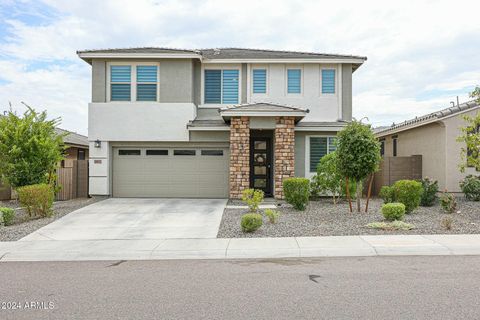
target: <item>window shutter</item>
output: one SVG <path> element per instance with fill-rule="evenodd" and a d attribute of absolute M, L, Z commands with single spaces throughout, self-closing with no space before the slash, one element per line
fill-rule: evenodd
<path fill-rule="evenodd" d="M 253 93 L 266 93 L 266 69 L 254 69 L 253 72 Z"/>
<path fill-rule="evenodd" d="M 223 74 L 222 85 L 223 88 L 222 101 L 223 104 L 238 104 L 239 78 L 239 70 L 223 70 Z"/>
<path fill-rule="evenodd" d="M 334 94 L 335 92 L 335 70 L 331 69 L 327 69 L 329 70 L 322 70 L 322 93 L 327 94 Z"/>
<path fill-rule="evenodd" d="M 288 87 L 287 89 L 288 93 L 301 93 L 301 69 L 290 69 L 287 71 L 288 83 Z"/>
<path fill-rule="evenodd" d="M 157 66 L 137 66 L 136 71 L 137 69 L 137 101 L 157 101 L 157 90 L 158 74 L 158 70 Z"/>
<path fill-rule="evenodd" d="M 221 104 L 221 70 L 205 70 L 204 77 L 205 75 L 205 103 L 216 103 Z"/>
<path fill-rule="evenodd" d="M 327 137 L 311 137 L 310 140 L 310 172 L 316 172 L 316 168 L 320 160 L 323 156 L 327 154 Z"/>
<path fill-rule="evenodd" d="M 111 93 L 111 101 L 131 101 L 131 66 L 111 66 L 110 71 Z"/>

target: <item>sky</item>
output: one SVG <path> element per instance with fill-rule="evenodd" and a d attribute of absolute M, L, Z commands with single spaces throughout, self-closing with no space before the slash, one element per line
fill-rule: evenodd
<path fill-rule="evenodd" d="M 76 50 L 109 48 L 153 46 L 188 49 L 218 47 L 237 47 L 349 54 L 367 56 L 368 60 L 353 75 L 353 115 L 376 126 L 387 125 L 447 107 L 458 95 L 461 103 L 469 100 L 468 94 L 480 81 L 480 1 L 451 1 L 368 1 L 319 1 L 245 0 L 239 1 L 217 0 L 202 1 L 124 0 L 64 0 L 22 1 L 0 0 L 0 111 L 12 109 L 22 113 L 25 109 L 23 102 L 39 110 L 47 110 L 50 118 L 61 117 L 63 128 L 84 134 L 88 131 L 88 103 L 91 99 L 91 67 L 76 56 Z"/>

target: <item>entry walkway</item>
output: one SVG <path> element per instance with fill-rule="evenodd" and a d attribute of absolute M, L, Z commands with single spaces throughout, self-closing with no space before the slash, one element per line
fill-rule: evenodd
<path fill-rule="evenodd" d="M 113 240 L 72 240 L 0 242 L 0 261 L 75 261 L 98 260 L 145 260 L 168 259 L 219 259 L 323 257 L 362 256 L 415 255 L 480 255 L 480 235 L 390 235 L 368 236 L 316 237 L 264 238 L 203 239 Z"/>

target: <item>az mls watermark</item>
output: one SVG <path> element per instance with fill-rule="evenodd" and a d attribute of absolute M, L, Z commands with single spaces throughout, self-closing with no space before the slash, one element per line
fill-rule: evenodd
<path fill-rule="evenodd" d="M 52 301 L 26 301 L 22 302 L 18 301 L 2 301 L 0 304 L 0 310 L 50 310 L 55 308 L 55 303 Z"/>

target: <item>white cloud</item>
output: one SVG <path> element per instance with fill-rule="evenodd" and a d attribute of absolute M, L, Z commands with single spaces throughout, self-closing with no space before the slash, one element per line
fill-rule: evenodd
<path fill-rule="evenodd" d="M 375 1 L 273 1 L 245 0 L 241 2 L 220 0 L 199 1 L 97 0 L 72 1 L 45 0 L 43 7 L 36 2 L 24 1 L 22 6 L 12 2 L 7 4 L 15 9 L 15 15 L 3 16 L 2 28 L 10 32 L 0 40 L 0 102 L 24 100 L 34 105 L 45 106 L 51 114 L 60 115 L 64 118 L 64 127 L 86 133 L 87 104 L 90 97 L 89 66 L 79 60 L 75 53 L 79 49 L 112 47 L 157 46 L 196 48 L 233 46 L 299 50 L 365 55 L 369 59 L 354 75 L 354 115 L 359 118 L 366 116 L 375 124 L 387 124 L 444 107 L 458 94 L 467 99 L 466 92 L 479 83 L 480 63 L 478 57 L 480 46 L 478 15 L 480 4 L 475 1 L 399 1 L 395 2 Z M 25 7 L 29 13 L 42 21 L 33 23 L 21 16 Z M 2 85 L 2 79 L 10 81 Z M 32 62 L 36 67 L 31 69 Z"/>

